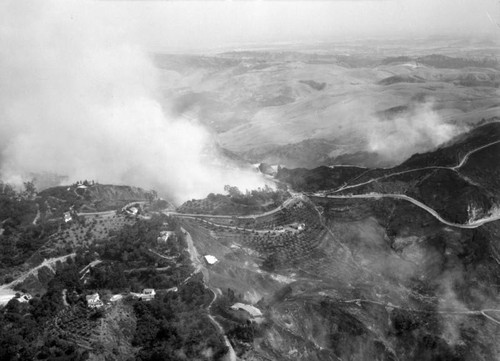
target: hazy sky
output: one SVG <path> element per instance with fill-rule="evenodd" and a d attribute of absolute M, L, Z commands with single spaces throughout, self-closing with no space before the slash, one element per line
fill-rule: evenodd
<path fill-rule="evenodd" d="M 404 36 L 419 37 L 429 35 L 499 34 L 499 27 L 494 23 L 499 21 L 500 13 L 500 5 L 494 0 L 379 0 L 365 1 L 361 0 L 341 1 L 273 1 L 269 0 L 234 1 L 110 1 L 95 3 L 105 15 L 128 31 L 132 31 L 141 43 L 152 48 L 199 48 L 235 45 L 242 43 L 283 42 L 327 40 L 385 36 L 399 37 Z"/>

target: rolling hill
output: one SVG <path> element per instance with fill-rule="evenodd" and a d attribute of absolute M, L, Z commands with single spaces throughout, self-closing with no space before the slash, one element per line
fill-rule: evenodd
<path fill-rule="evenodd" d="M 415 49 L 404 43 L 344 44 L 326 44 L 297 51 L 293 48 L 235 51 L 200 56 L 186 55 L 156 54 L 156 63 L 162 74 L 162 87 L 166 109 L 176 116 L 195 118 L 212 130 L 221 146 L 252 162 L 262 162 L 287 166 L 313 168 L 320 165 L 345 164 L 368 166 L 395 166 L 414 153 L 428 151 L 484 119 L 490 119 L 499 115 L 498 91 L 500 75 L 496 53 L 490 44 L 475 44 L 464 51 L 463 44 L 444 45 L 423 42 Z M 396 152 L 390 152 L 381 144 L 386 134 L 393 134 L 391 140 L 394 142 L 412 128 L 418 128 L 420 133 L 394 146 Z M 440 136 L 433 130 L 442 127 Z"/>

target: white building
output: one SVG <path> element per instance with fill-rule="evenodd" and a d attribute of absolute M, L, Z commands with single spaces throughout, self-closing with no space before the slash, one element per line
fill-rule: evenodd
<path fill-rule="evenodd" d="M 215 256 L 209 255 L 205 255 L 204 258 L 207 263 L 207 264 L 212 265 L 213 265 L 218 262 L 218 260 Z"/>
<path fill-rule="evenodd" d="M 147 301 L 151 300 L 155 298 L 156 293 L 154 289 L 146 288 L 148 289 L 143 289 L 140 299 L 143 300 Z"/>
<path fill-rule="evenodd" d="M 120 294 L 116 294 L 114 295 L 110 298 L 110 302 L 115 302 L 121 300 L 123 297 L 124 296 Z"/>
<path fill-rule="evenodd" d="M 263 315 L 261 311 L 257 308 L 251 305 L 240 303 L 236 303 L 230 307 L 232 308 L 230 309 L 237 310 L 241 310 L 245 311 L 249 314 L 254 318 L 262 317 Z"/>
<path fill-rule="evenodd" d="M 89 308 L 99 308 L 103 306 L 103 302 L 101 301 L 98 293 L 94 293 L 96 294 L 87 295 L 86 298 L 87 304 Z"/>
<path fill-rule="evenodd" d="M 71 213 L 69 212 L 65 212 L 64 215 L 64 219 L 65 223 L 70 222 L 72 219 Z"/>

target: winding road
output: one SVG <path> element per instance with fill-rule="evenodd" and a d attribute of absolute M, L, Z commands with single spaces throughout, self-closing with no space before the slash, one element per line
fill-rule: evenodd
<path fill-rule="evenodd" d="M 49 268 L 54 274 L 56 270 L 52 267 L 58 262 L 66 261 L 67 258 L 71 257 L 71 258 L 75 257 L 76 253 L 72 253 L 67 255 L 55 258 L 46 259 L 40 264 L 25 272 L 13 281 L 9 283 L 0 286 L 0 306 L 4 305 L 10 301 L 10 299 L 14 298 L 16 293 L 13 288 L 15 286 L 21 283 L 25 280 L 31 275 L 37 275 L 39 270 L 44 267 Z"/>
<path fill-rule="evenodd" d="M 48 267 L 53 273 L 55 273 L 54 265 L 58 262 L 66 261 L 66 259 L 70 257 L 73 258 L 76 256 L 76 253 L 72 253 L 67 255 L 59 257 L 54 258 L 46 259 L 40 264 L 25 272 L 12 282 L 8 284 L 0 285 L 0 289 L 11 288 L 27 279 L 31 275 L 37 274 L 39 269 L 44 267 Z"/>
<path fill-rule="evenodd" d="M 367 181 L 355 184 L 349 185 L 346 184 L 333 191 L 328 196 L 325 192 L 307 193 L 308 196 L 337 199 L 348 198 L 375 198 L 373 199 L 386 198 L 400 199 L 410 202 L 424 210 L 430 214 L 443 224 L 453 227 L 465 229 L 472 229 L 477 228 L 487 223 L 500 220 L 500 211 L 487 217 L 464 224 L 461 224 L 450 222 L 444 219 L 433 209 L 421 202 L 413 198 L 403 194 L 392 194 L 376 193 L 374 192 L 366 194 L 346 195 L 334 195 L 335 193 L 363 186 L 380 180 L 399 175 L 426 170 L 437 169 L 445 169 L 457 172 L 462 167 L 466 164 L 471 155 L 477 152 L 496 144 L 500 143 L 500 140 L 491 142 L 468 152 L 456 166 L 432 166 L 402 171 L 389 174 L 379 177 L 371 179 Z"/>
<path fill-rule="evenodd" d="M 354 195 L 326 195 L 323 193 L 310 193 L 309 196 L 325 198 L 338 199 L 350 199 L 357 198 L 368 199 L 370 198 L 375 199 L 386 198 L 401 199 L 410 202 L 424 210 L 436 218 L 437 220 L 446 225 L 453 227 L 465 229 L 472 229 L 477 228 L 487 223 L 495 221 L 500 220 L 500 211 L 498 214 L 494 214 L 489 217 L 481 219 L 465 224 L 461 224 L 450 222 L 444 219 L 433 209 L 421 202 L 411 197 L 407 196 L 403 194 L 390 194 L 374 193 Z"/>
<path fill-rule="evenodd" d="M 371 179 L 367 181 L 355 184 L 349 185 L 346 184 L 337 189 L 332 192 L 337 193 L 346 190 L 360 187 L 381 180 L 396 176 L 410 173 L 415 172 L 427 170 L 442 169 L 449 170 L 457 172 L 461 167 L 465 165 L 471 155 L 486 148 L 496 144 L 500 143 L 500 140 L 498 140 L 474 149 L 468 152 L 456 166 L 432 166 L 413 169 L 397 172 L 392 173 L 379 177 Z M 355 180 L 361 176 L 361 175 L 353 179 Z M 366 173 L 365 171 L 362 175 Z"/>

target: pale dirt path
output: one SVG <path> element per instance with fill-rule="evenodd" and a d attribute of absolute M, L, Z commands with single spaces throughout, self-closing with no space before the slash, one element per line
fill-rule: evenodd
<path fill-rule="evenodd" d="M 392 173 L 379 177 L 370 179 L 370 180 L 364 182 L 351 185 L 346 184 L 337 189 L 332 192 L 335 193 L 346 190 L 355 188 L 372 183 L 377 181 L 386 179 L 391 177 L 409 173 L 427 170 L 442 169 L 454 171 L 456 172 L 466 180 L 470 182 L 471 181 L 467 178 L 461 175 L 458 171 L 468 160 L 471 155 L 479 151 L 495 144 L 500 143 L 500 140 L 486 144 L 480 147 L 472 150 L 468 152 L 456 166 L 432 166 L 413 169 Z M 353 179 L 355 180 L 361 176 L 361 175 Z M 476 184 L 472 182 L 471 183 Z"/>
<path fill-rule="evenodd" d="M 217 292 L 208 286 L 207 286 L 209 278 L 208 271 L 205 267 L 197 250 L 194 244 L 191 236 L 185 229 L 181 227 L 181 231 L 185 234 L 188 246 L 188 250 L 192 264 L 195 270 L 183 283 L 184 283 L 194 274 L 198 272 L 202 272 L 205 287 L 209 289 L 214 294 L 214 298 L 207 307 L 207 313 L 210 320 L 223 336 L 225 345 L 228 347 L 228 353 L 224 356 L 224 361 L 237 361 L 237 357 L 235 352 L 229 340 L 225 334 L 223 327 L 219 323 L 210 313 L 211 306 L 216 300 L 217 296 Z"/>
<path fill-rule="evenodd" d="M 339 302 L 344 303 L 355 303 L 359 307 L 361 307 L 361 303 L 367 303 L 379 305 L 384 307 L 388 307 L 405 311 L 409 312 L 422 313 L 433 313 L 453 315 L 468 315 L 483 316 L 489 320 L 495 323 L 500 325 L 500 321 L 485 313 L 488 312 L 500 312 L 500 309 L 484 309 L 478 310 L 458 309 L 442 310 L 432 311 L 413 309 L 399 306 L 387 303 L 363 299 L 354 299 L 350 300 L 344 300 L 346 301 L 339 300 Z"/>
<path fill-rule="evenodd" d="M 77 253 L 72 253 L 67 255 L 55 258 L 45 259 L 40 265 L 36 266 L 22 274 L 12 282 L 0 286 L 0 306 L 7 303 L 15 296 L 16 292 L 13 287 L 27 279 L 31 275 L 37 274 L 40 269 L 44 267 L 48 267 L 51 271 L 55 273 L 53 266 L 56 263 L 60 261 L 65 261 L 69 257 L 74 257 Z"/>

